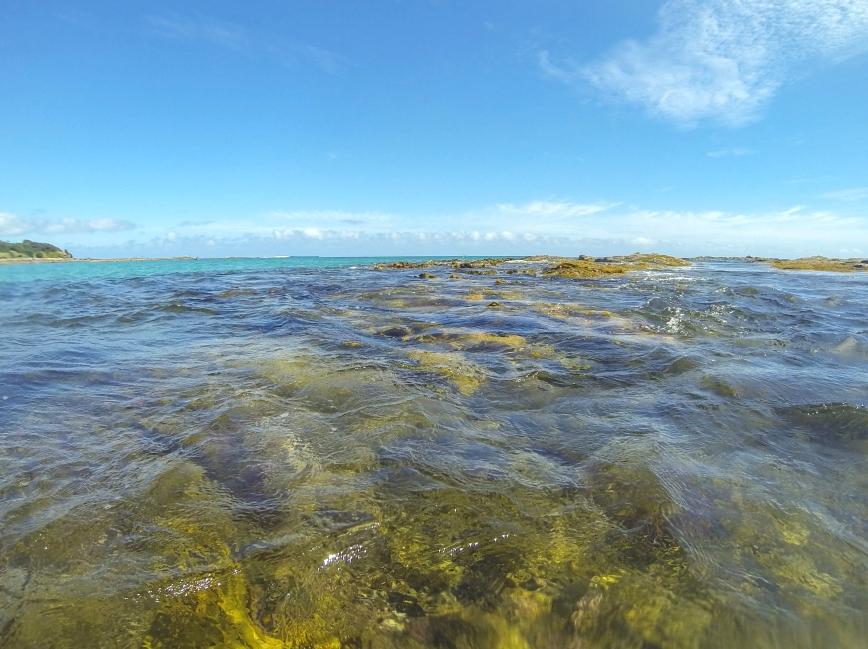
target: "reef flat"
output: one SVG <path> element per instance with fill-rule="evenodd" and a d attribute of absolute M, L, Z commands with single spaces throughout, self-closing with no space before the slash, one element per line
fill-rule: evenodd
<path fill-rule="evenodd" d="M 819 256 L 794 259 L 774 259 L 769 262 L 771 266 L 783 270 L 804 270 L 840 272 L 868 271 L 868 259 L 840 259 L 828 258 Z"/>
<path fill-rule="evenodd" d="M 506 257 L 498 258 L 409 261 L 402 260 L 375 264 L 374 268 L 378 270 L 436 269 L 448 269 L 453 271 L 448 278 L 455 279 L 459 277 L 455 272 L 465 272 L 474 274 L 497 275 L 495 268 L 509 263 L 531 265 L 522 269 L 523 274 L 533 275 L 540 274 L 568 278 L 580 278 L 585 279 L 610 275 L 617 275 L 633 271 L 659 269 L 692 265 L 690 261 L 672 256 L 655 253 L 635 253 L 631 255 L 593 258 L 583 255 L 576 257 L 559 257 L 537 256 L 514 258 Z M 426 271 L 418 276 L 423 279 L 436 279 L 438 276 Z M 511 268 L 506 274 L 513 274 L 519 272 L 517 268 Z"/>
<path fill-rule="evenodd" d="M 790 273 L 747 260 L 683 260 L 659 255 L 622 257 L 365 260 L 188 260 L 0 268 L 0 644 L 5 649 L 94 647 L 441 648 L 597 648 L 862 647 L 868 631 L 868 529 L 868 371 L 868 275 L 861 273 Z"/>

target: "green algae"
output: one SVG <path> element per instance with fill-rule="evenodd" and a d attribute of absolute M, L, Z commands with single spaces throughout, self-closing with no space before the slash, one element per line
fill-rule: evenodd
<path fill-rule="evenodd" d="M 481 331 L 450 329 L 442 329 L 437 331 L 427 332 L 417 337 L 417 342 L 443 344 L 459 350 L 478 350 L 507 348 L 513 350 L 525 348 L 529 343 L 525 337 L 514 334 L 504 334 Z"/>
<path fill-rule="evenodd" d="M 372 266 L 376 270 L 395 270 L 416 269 L 429 268 L 434 266 L 438 263 L 432 260 L 433 261 L 423 261 L 419 262 L 401 261 L 385 263 L 379 263 Z"/>
<path fill-rule="evenodd" d="M 564 320 L 572 318 L 608 319 L 613 317 L 613 312 L 606 310 L 596 309 L 582 305 L 574 304 L 552 303 L 537 303 L 533 305 L 534 310 L 549 317 Z"/>
<path fill-rule="evenodd" d="M 782 270 L 805 270 L 812 271 L 845 272 L 868 271 L 868 263 L 865 263 L 866 260 L 853 259 L 835 259 L 819 256 L 794 259 L 775 259 L 768 262 L 772 267 Z"/>
<path fill-rule="evenodd" d="M 689 261 L 677 257 L 656 253 L 634 253 L 630 255 L 592 259 L 584 256 L 572 258 L 562 257 L 529 257 L 520 259 L 508 258 L 494 258 L 464 261 L 454 260 L 402 261 L 376 264 L 372 267 L 376 270 L 395 270 L 447 268 L 467 274 L 497 275 L 497 267 L 507 262 L 535 263 L 540 262 L 555 262 L 543 271 L 545 275 L 569 278 L 598 278 L 638 270 L 651 270 L 687 266 L 691 265 Z M 430 273 L 424 272 L 418 276 L 424 278 L 435 278 Z M 536 271 L 531 268 L 524 270 L 526 274 L 535 275 Z M 508 269 L 507 272 L 518 273 L 518 269 Z M 494 280 L 500 284 L 504 280 Z"/>
<path fill-rule="evenodd" d="M 561 261 L 545 269 L 543 274 L 550 276 L 573 279 L 582 279 L 597 278 L 622 274 L 630 270 L 630 267 L 624 264 L 618 264 L 606 262 L 596 262 L 592 260 L 588 260 L 571 259 Z"/>
<path fill-rule="evenodd" d="M 510 258 L 482 258 L 484 259 L 460 260 L 462 259 L 440 260 L 410 261 L 404 260 L 400 261 L 374 264 L 372 268 L 376 270 L 392 270 L 425 269 L 439 267 L 465 271 L 470 270 L 481 269 L 490 270 L 492 267 L 497 266 L 510 260 Z"/>
<path fill-rule="evenodd" d="M 437 374 L 448 380 L 461 394 L 466 396 L 474 394 L 485 381 L 485 376 L 480 367 L 467 360 L 463 355 L 457 352 L 412 351 L 408 352 L 408 356 L 421 371 Z"/>
<path fill-rule="evenodd" d="M 668 255 L 657 253 L 635 253 L 625 256 L 612 258 L 618 262 L 625 262 L 643 267 L 643 269 L 654 268 L 677 267 L 683 267 L 690 266 L 691 262 L 685 259 Z"/>
<path fill-rule="evenodd" d="M 341 410 L 349 403 L 363 401 L 366 395 L 374 394 L 384 389 L 388 390 L 395 379 L 391 373 L 374 367 L 356 367 L 332 366 L 315 357 L 301 355 L 283 359 L 279 358 L 271 359 L 259 365 L 258 372 L 272 384 L 276 393 L 284 396 L 304 399 L 312 409 L 329 412 Z"/>
<path fill-rule="evenodd" d="M 519 300 L 523 298 L 525 294 L 521 291 L 516 289 L 475 288 L 464 294 L 464 299 L 468 301 L 480 301 L 488 299 L 507 300 Z"/>
<path fill-rule="evenodd" d="M 700 379 L 700 384 L 702 388 L 722 397 L 730 399 L 740 398 L 741 394 L 737 388 L 722 378 L 711 375 L 705 375 Z"/>
<path fill-rule="evenodd" d="M 707 597 L 671 524 L 681 514 L 658 476 L 641 465 L 597 462 L 584 467 L 586 489 L 582 493 L 544 490 L 516 482 L 503 490 L 486 479 L 464 479 L 453 488 L 443 488 L 444 474 L 436 482 L 416 476 L 406 486 L 396 466 L 387 480 L 354 490 L 336 491 L 333 477 L 320 484 L 331 487 L 310 494 L 307 506 L 295 499 L 294 513 L 264 538 L 286 539 L 264 554 L 239 552 L 237 539 L 264 535 L 237 523 L 221 505 L 222 493 L 196 464 L 184 463 L 167 472 L 147 498 L 154 510 L 145 517 L 161 537 L 154 569 L 167 577 L 151 581 L 143 595 L 146 611 L 139 647 L 223 646 L 227 647 L 337 647 L 358 642 L 379 647 L 431 647 L 448 640 L 452 647 L 622 646 L 703 647 L 714 626 L 714 602 Z M 841 585 L 806 554 L 781 554 L 759 528 L 751 528 L 752 545 L 764 548 L 755 555 L 787 590 L 803 590 L 821 599 L 840 597 Z M 351 430 L 383 431 L 416 412 L 418 432 L 430 428 L 435 420 L 402 404 L 383 417 L 370 416 Z M 797 549 L 806 547 L 811 537 L 806 525 L 783 518 L 774 527 L 782 543 Z M 259 430 L 277 430 L 277 419 L 259 423 Z"/>
<path fill-rule="evenodd" d="M 580 279 L 602 278 L 640 270 L 656 270 L 675 267 L 689 266 L 690 262 L 680 258 L 654 253 L 635 253 L 631 255 L 593 259 L 585 257 L 558 259 L 556 263 L 548 267 L 543 271 L 545 275 L 565 278 Z"/>
<path fill-rule="evenodd" d="M 572 374 L 585 373 L 591 366 L 585 359 L 559 352 L 552 344 L 531 341 L 524 337 L 516 334 L 496 333 L 455 329 L 442 329 L 427 332 L 413 339 L 415 342 L 438 346 L 469 353 L 500 352 L 509 355 L 512 359 L 550 360 L 558 363 L 560 367 Z"/>

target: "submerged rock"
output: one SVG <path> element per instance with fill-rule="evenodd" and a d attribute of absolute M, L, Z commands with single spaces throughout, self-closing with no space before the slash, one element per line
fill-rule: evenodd
<path fill-rule="evenodd" d="M 437 374 L 445 378 L 463 395 L 468 396 L 474 394 L 485 381 L 485 376 L 481 368 L 477 365 L 468 361 L 462 354 L 455 352 L 411 351 L 408 356 L 411 360 L 415 361 L 419 369 Z"/>
<path fill-rule="evenodd" d="M 868 441 L 868 410 L 865 406 L 846 403 L 824 403 L 822 404 L 789 406 L 776 409 L 777 413 L 794 428 L 806 435 L 812 441 L 822 443 L 844 444 Z"/>
<path fill-rule="evenodd" d="M 411 335 L 411 331 L 408 327 L 402 326 L 394 326 L 381 330 L 380 333 L 381 335 L 394 338 L 405 338 Z"/>
<path fill-rule="evenodd" d="M 702 388 L 720 396 L 725 398 L 732 399 L 739 398 L 740 394 L 737 388 L 721 378 L 713 375 L 706 375 L 701 378 L 700 384 Z"/>

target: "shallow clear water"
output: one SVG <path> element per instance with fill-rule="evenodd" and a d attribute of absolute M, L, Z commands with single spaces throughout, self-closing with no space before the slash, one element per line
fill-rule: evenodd
<path fill-rule="evenodd" d="M 868 275 L 781 272 L 750 263 L 715 262 L 594 281 L 566 280 L 525 275 L 534 265 L 502 264 L 493 276 L 434 268 L 435 280 L 419 279 L 417 271 L 375 271 L 366 260 L 283 259 L 0 266 L 0 645 L 6 647 L 862 647 L 867 634 L 866 453 L 868 445 Z"/>

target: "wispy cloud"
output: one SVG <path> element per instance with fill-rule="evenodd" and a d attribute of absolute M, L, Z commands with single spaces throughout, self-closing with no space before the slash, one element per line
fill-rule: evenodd
<path fill-rule="evenodd" d="M 851 202 L 860 201 L 868 198 L 868 187 L 854 187 L 833 191 L 827 192 L 821 195 L 822 198 L 840 201 Z"/>
<path fill-rule="evenodd" d="M 710 158 L 739 157 L 754 155 L 756 151 L 752 149 L 741 147 L 720 149 L 706 152 L 706 156 Z"/>
<path fill-rule="evenodd" d="M 686 210 L 650 209 L 606 201 L 542 200 L 503 202 L 464 211 L 426 215 L 372 211 L 320 210 L 276 211 L 239 219 L 189 220 L 170 227 L 144 226 L 136 228 L 132 223 L 117 219 L 27 218 L 0 212 L 0 236 L 8 238 L 40 238 L 64 245 L 74 245 L 79 253 L 120 240 L 114 233 L 135 229 L 136 240 L 124 243 L 124 250 L 106 254 L 435 254 L 523 254 L 531 252 L 557 254 L 608 254 L 652 249 L 679 254 L 711 254 L 796 256 L 806 254 L 844 255 L 846 250 L 868 249 L 868 220 L 800 206 L 762 213 L 718 210 Z"/>
<path fill-rule="evenodd" d="M 656 33 L 644 40 L 628 40 L 620 43 L 600 60 L 587 64 L 571 62 L 555 63 L 548 52 L 542 52 L 539 61 L 542 71 L 548 76 L 571 82 L 584 81 L 611 97 L 643 106 L 653 115 L 688 126 L 706 120 L 737 126 L 754 120 L 777 91 L 806 65 L 837 62 L 868 50 L 868 1 L 859 0 L 667 0 L 658 13 Z"/>
<path fill-rule="evenodd" d="M 172 14 L 147 16 L 145 20 L 146 30 L 154 36 L 169 40 L 198 42 L 225 49 L 254 58 L 262 58 L 287 66 L 309 64 L 331 75 L 349 67 L 348 60 L 332 50 L 296 39 L 275 38 L 267 34 L 253 32 L 244 26 L 231 22 L 215 20 L 209 17 Z"/>
<path fill-rule="evenodd" d="M 82 219 L 67 218 L 53 219 L 26 218 L 9 213 L 0 213 L 0 236 L 48 235 L 92 233 L 101 232 L 116 232 L 135 229 L 135 225 L 126 221 L 108 218 Z"/>
<path fill-rule="evenodd" d="M 169 39 L 184 40 L 197 40 L 221 47 L 243 52 L 252 46 L 247 31 L 243 27 L 230 23 L 220 22 L 205 18 L 192 18 L 173 15 L 147 16 L 146 22 L 150 32 L 154 35 Z"/>
<path fill-rule="evenodd" d="M 717 210 L 687 210 L 647 209 L 618 203 L 538 200 L 525 202 L 504 202 L 462 212 L 444 213 L 429 216 L 375 212 L 353 212 L 337 210 L 273 212 L 245 220 L 181 225 L 173 229 L 174 240 L 159 239 L 180 255 L 186 241 L 210 241 L 221 250 L 241 250 L 245 241 L 261 254 L 460 254 L 522 254 L 532 252 L 558 254 L 606 254 L 654 249 L 679 254 L 706 254 L 799 256 L 809 254 L 840 255 L 852 246 L 868 248 L 868 221 L 800 206 L 760 213 Z"/>
<path fill-rule="evenodd" d="M 507 215 L 522 215 L 528 217 L 540 217 L 560 219 L 569 219 L 593 215 L 607 210 L 617 205 L 616 203 L 577 203 L 561 201 L 542 201 L 538 200 L 522 204 L 504 203 L 498 205 L 496 210 Z"/>

